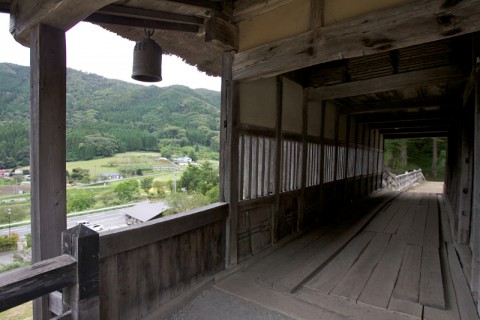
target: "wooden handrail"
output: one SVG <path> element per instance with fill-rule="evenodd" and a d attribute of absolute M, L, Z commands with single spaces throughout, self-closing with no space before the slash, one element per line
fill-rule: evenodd
<path fill-rule="evenodd" d="M 110 256 L 133 249 L 168 238 L 172 237 L 226 218 L 228 211 L 228 203 L 215 203 L 209 205 L 173 215 L 168 216 L 138 225 L 127 227 L 105 232 L 100 235 L 100 244 L 99 257 L 102 258 Z"/>
<path fill-rule="evenodd" d="M 11 308 L 59 289 L 73 285 L 76 281 L 76 274 L 77 262 L 75 258 L 66 254 L 33 264 L 0 274 L 0 312 Z"/>

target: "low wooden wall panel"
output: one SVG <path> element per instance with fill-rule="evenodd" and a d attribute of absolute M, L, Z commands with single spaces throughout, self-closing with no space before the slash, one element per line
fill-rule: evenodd
<path fill-rule="evenodd" d="M 121 244 L 105 246 L 105 241 L 122 241 L 121 236 L 127 238 L 131 236 L 142 237 L 138 230 L 125 229 L 121 232 L 100 236 L 100 243 L 104 242 L 104 250 L 100 260 L 100 311 L 102 319 L 141 319 L 206 277 L 214 274 L 224 268 L 224 242 L 225 220 L 228 206 L 224 204 L 216 204 L 195 210 L 194 212 L 182 213 L 178 222 L 170 218 L 165 221 L 156 222 L 147 226 L 148 231 L 157 235 L 145 235 L 144 238 L 157 240 L 150 243 L 143 243 L 142 239 L 124 241 L 124 247 L 128 250 L 123 250 Z M 172 228 L 177 230 L 177 234 L 171 234 Z M 198 216 L 203 216 L 208 218 L 199 220 Z M 139 245 L 132 248 L 133 241 Z M 197 222 L 190 225 L 191 219 Z M 207 225 L 202 221 L 208 221 Z"/>
<path fill-rule="evenodd" d="M 239 261 L 249 256 L 257 253 L 272 244 L 272 220 L 274 204 L 274 197 L 268 197 L 266 198 L 262 198 L 252 201 L 246 201 L 239 204 L 238 238 L 238 257 Z"/>

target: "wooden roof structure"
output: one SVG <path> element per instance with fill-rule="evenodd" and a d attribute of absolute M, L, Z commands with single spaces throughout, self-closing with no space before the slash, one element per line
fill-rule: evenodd
<path fill-rule="evenodd" d="M 81 21 L 89 21 L 130 40 L 142 39 L 145 29 L 156 29 L 153 38 L 169 54 L 177 55 L 207 74 L 222 76 L 220 179 L 220 203 L 156 221 L 100 235 L 96 242 L 99 260 L 91 266 L 95 277 L 70 277 L 54 289 L 74 284 L 75 297 L 85 298 L 89 319 L 113 317 L 136 318 L 161 312 L 158 308 L 198 280 L 226 268 L 232 267 L 289 236 L 325 220 L 342 218 L 339 208 L 382 188 L 384 139 L 416 137 L 449 137 L 444 194 L 453 241 L 467 252 L 463 257 L 470 293 L 478 299 L 480 284 L 480 49 L 480 6 L 477 0 L 237 0 L 223 2 L 211 0 L 0 0 L 0 11 L 11 14 L 10 32 L 16 40 L 31 49 L 31 143 L 33 260 L 37 262 L 67 253 L 61 262 L 71 268 L 81 265 L 68 243 L 62 248 L 61 233 L 66 229 L 65 152 L 66 57 L 65 32 Z M 47 299 L 40 299 L 34 303 L 36 319 L 46 318 L 48 313 Z M 94 289 L 83 293 L 81 281 L 96 283 Z M 442 253 L 435 247 L 432 252 L 440 257 Z M 95 241 L 86 233 L 86 243 Z M 143 286 L 132 285 L 137 279 Z M 438 216 L 433 212 L 433 226 Z"/>

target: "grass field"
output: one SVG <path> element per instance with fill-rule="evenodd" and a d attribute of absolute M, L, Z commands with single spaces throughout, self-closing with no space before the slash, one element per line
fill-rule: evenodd
<path fill-rule="evenodd" d="M 169 162 L 165 163 L 165 161 L 159 160 L 160 153 L 156 152 L 129 152 L 125 153 L 117 154 L 112 157 L 88 160 L 84 161 L 66 162 L 66 169 L 70 172 L 75 168 L 80 168 L 89 170 L 91 175 L 94 176 L 104 173 L 113 173 L 118 172 L 120 167 L 138 164 L 163 165 L 170 164 Z"/>
<path fill-rule="evenodd" d="M 0 319 L 5 320 L 26 320 L 33 319 L 33 309 L 31 301 L 26 303 L 18 306 L 8 310 L 0 313 Z"/>

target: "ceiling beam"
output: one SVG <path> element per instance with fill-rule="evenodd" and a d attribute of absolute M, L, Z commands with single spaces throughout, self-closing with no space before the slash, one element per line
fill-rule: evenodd
<path fill-rule="evenodd" d="M 204 19 L 200 17 L 173 13 L 153 10 L 148 10 L 139 8 L 116 5 L 109 5 L 103 8 L 102 8 L 96 12 L 98 14 L 141 19 L 177 23 L 190 24 L 199 26 L 204 24 Z"/>
<path fill-rule="evenodd" d="M 468 0 L 456 1 L 447 6 L 445 0 L 416 0 L 394 7 L 369 13 L 343 22 L 309 31 L 284 39 L 266 44 L 247 50 L 238 53 L 234 56 L 233 73 L 234 80 L 245 80 L 272 76 L 307 67 L 331 61 L 363 56 L 439 40 L 463 34 L 475 32 L 480 30 L 480 7 L 477 0 Z"/>
<path fill-rule="evenodd" d="M 440 67 L 392 75 L 364 80 L 354 81 L 346 83 L 320 87 L 310 90 L 311 97 L 321 100 L 329 100 L 349 97 L 393 90 L 399 90 L 410 87 L 414 87 L 429 84 L 448 81 L 449 80 L 462 80 L 467 77 L 459 68 L 448 66 Z"/>
<path fill-rule="evenodd" d="M 10 31 L 16 40 L 20 43 L 28 47 L 30 46 L 30 31 L 32 27 L 40 23 L 54 27 L 61 30 L 67 31 L 79 22 L 83 20 L 94 12 L 114 2 L 114 0 L 98 0 L 94 1 L 76 0 L 45 0 L 41 1 L 23 0 L 16 0 L 11 7 L 11 24 Z"/>
<path fill-rule="evenodd" d="M 361 114 L 381 112 L 392 112 L 406 110 L 417 110 L 421 111 L 434 110 L 434 108 L 440 109 L 445 108 L 452 107 L 456 104 L 453 98 L 440 97 L 411 99 L 405 100 L 389 101 L 385 101 L 370 103 L 346 105 L 339 105 L 339 114 L 348 114 L 352 115 Z"/>
<path fill-rule="evenodd" d="M 438 126 L 434 127 L 413 127 L 397 128 L 385 129 L 379 130 L 380 134 L 388 135 L 397 134 L 419 133 L 443 132 L 448 132 L 450 128 L 451 127 L 445 126 Z"/>
<path fill-rule="evenodd" d="M 434 112 L 403 112 L 383 114 L 375 114 L 363 115 L 355 116 L 355 120 L 359 123 L 367 124 L 371 125 L 374 124 L 397 123 L 397 126 L 401 126 L 401 123 L 405 122 L 406 123 L 414 121 L 426 120 L 429 121 L 437 121 L 454 120 L 455 118 L 451 112 L 436 111 Z"/>
<path fill-rule="evenodd" d="M 388 140 L 389 139 L 416 139 L 421 138 L 448 137 L 449 133 L 450 132 L 441 131 L 439 132 L 417 133 L 415 132 L 400 134 L 389 134 L 383 135 L 383 138 Z"/>
<path fill-rule="evenodd" d="M 398 128 L 420 128 L 443 127 L 450 127 L 452 120 L 450 119 L 437 119 L 433 120 L 427 119 L 421 120 L 416 120 L 400 122 L 391 122 L 373 123 L 369 123 L 369 128 L 371 129 L 386 130 Z"/>
<path fill-rule="evenodd" d="M 156 29 L 176 31 L 198 33 L 199 29 L 200 29 L 199 25 L 191 24 L 178 23 L 165 21 L 137 18 L 128 17 L 120 16 L 115 16 L 97 13 L 94 13 L 83 20 L 88 22 L 97 23 L 119 25 L 144 28 L 151 29 Z"/>

